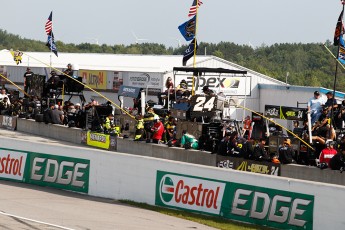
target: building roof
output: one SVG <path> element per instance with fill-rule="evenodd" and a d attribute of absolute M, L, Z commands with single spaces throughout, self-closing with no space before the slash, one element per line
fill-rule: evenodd
<path fill-rule="evenodd" d="M 146 55 L 114 54 L 84 53 L 58 53 L 58 57 L 49 52 L 24 52 L 20 66 L 41 67 L 49 67 L 50 63 L 54 68 L 65 68 L 69 62 L 73 65 L 73 69 L 101 70 L 114 71 L 143 72 L 159 72 L 163 73 L 171 70 L 176 67 L 182 66 L 182 55 Z M 16 65 L 9 50 L 0 50 L 0 65 L 11 66 L 16 66 Z M 202 62 L 213 56 L 198 56 L 197 58 L 198 62 Z"/>

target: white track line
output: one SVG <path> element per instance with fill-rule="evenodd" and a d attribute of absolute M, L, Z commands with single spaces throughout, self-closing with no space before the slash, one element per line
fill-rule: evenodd
<path fill-rule="evenodd" d="M 66 230 L 74 230 L 74 229 L 61 226 L 48 223 L 35 220 L 27 218 L 14 215 L 5 213 L 6 212 L 0 211 L 0 214 L 7 216 L 13 217 L 19 219 L 26 220 L 28 221 L 37 223 L 42 224 L 49 226 L 50 226 Z"/>

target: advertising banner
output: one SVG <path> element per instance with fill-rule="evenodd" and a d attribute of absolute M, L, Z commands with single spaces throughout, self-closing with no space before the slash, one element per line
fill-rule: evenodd
<path fill-rule="evenodd" d="M 87 85 L 93 89 L 107 89 L 107 73 L 106 71 L 102 71 L 84 70 L 80 70 L 79 72 L 83 79 L 83 82 Z"/>
<path fill-rule="evenodd" d="M 307 109 L 303 108 L 289 107 L 281 106 L 269 105 L 265 105 L 265 112 L 264 114 L 266 117 L 280 119 L 289 120 L 293 120 L 304 121 L 306 117 L 306 115 Z"/>
<path fill-rule="evenodd" d="M 209 88 L 216 92 L 223 92 L 227 96 L 245 96 L 243 95 L 250 96 L 251 94 L 251 76 L 244 77 L 246 76 L 223 76 L 215 75 L 213 76 L 200 76 L 194 77 L 194 88 L 196 94 L 202 94 L 202 88 L 205 86 L 209 86 Z M 176 75 L 175 83 L 176 87 L 183 79 L 187 81 L 188 87 L 190 89 L 192 89 L 193 80 L 193 76 Z"/>
<path fill-rule="evenodd" d="M 300 229 L 311 230 L 313 226 L 314 196 L 310 195 L 261 187 L 242 184 L 226 181 L 221 181 L 191 176 L 161 171 L 157 171 L 156 182 L 155 204 L 161 206 L 214 215 L 233 220 L 280 229 Z"/>
<path fill-rule="evenodd" d="M 119 96 L 129 97 L 133 98 L 137 98 L 140 92 L 140 89 L 142 88 L 135 87 L 131 87 L 122 85 L 119 90 L 118 93 Z"/>
<path fill-rule="evenodd" d="M 217 164 L 216 166 L 220 168 L 234 169 L 235 170 L 250 172 L 262 174 L 272 175 L 279 176 L 281 175 L 281 169 L 280 164 L 275 163 L 271 162 L 259 161 L 248 160 L 246 159 L 233 157 L 217 155 L 217 161 L 216 159 Z"/>
<path fill-rule="evenodd" d="M 17 121 L 17 117 L 8 116 L 4 116 L 0 115 L 0 127 L 3 128 L 11 130 L 16 130 Z"/>
<path fill-rule="evenodd" d="M 0 178 L 3 179 L 8 179 L 20 181 L 23 181 L 27 156 L 27 153 L 23 152 L 19 152 L 14 150 L 2 149 L 0 149 Z"/>
<path fill-rule="evenodd" d="M 105 149 L 109 149 L 110 145 L 110 135 L 108 135 L 100 133 L 96 133 L 94 132 L 88 131 L 87 134 L 86 144 L 90 146 L 92 146 Z"/>
<path fill-rule="evenodd" d="M 162 89 L 164 84 L 163 81 L 163 74 L 161 73 L 153 73 L 133 72 L 125 72 L 127 73 L 123 73 L 123 85 L 141 88 L 155 88 Z"/>
<path fill-rule="evenodd" d="M 88 193 L 89 185 L 89 181 L 90 161 L 88 160 L 76 158 L 58 156 L 45 154 L 35 153 L 31 152 L 29 156 L 29 161 L 28 172 L 29 176 L 26 176 L 25 182 L 32 184 L 36 184 L 42 186 L 46 186 L 51 187 L 78 192 Z"/>

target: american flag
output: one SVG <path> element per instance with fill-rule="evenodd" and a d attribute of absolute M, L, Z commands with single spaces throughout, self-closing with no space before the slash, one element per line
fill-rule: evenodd
<path fill-rule="evenodd" d="M 189 17 L 193 16 L 195 15 L 197 11 L 197 7 L 201 6 L 201 4 L 203 4 L 201 0 L 193 0 L 193 3 L 189 10 L 188 18 Z"/>
<path fill-rule="evenodd" d="M 47 35 L 51 35 L 50 34 L 52 31 L 52 11 L 49 16 L 45 25 L 45 30 Z"/>

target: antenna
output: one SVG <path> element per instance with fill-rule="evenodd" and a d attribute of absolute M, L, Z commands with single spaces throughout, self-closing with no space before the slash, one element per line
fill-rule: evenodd
<path fill-rule="evenodd" d="M 178 42 L 178 47 L 179 49 L 182 45 L 181 44 L 181 40 L 177 38 L 171 37 L 169 38 L 172 39 Z"/>
<path fill-rule="evenodd" d="M 255 49 L 254 45 L 249 41 L 248 44 L 251 48 Z"/>
<path fill-rule="evenodd" d="M 98 38 L 86 38 L 95 42 L 93 44 L 99 45 L 99 41 Z"/>
<path fill-rule="evenodd" d="M 146 41 L 149 39 L 142 38 L 138 38 L 134 32 L 133 30 L 131 31 L 133 36 L 135 39 L 135 43 L 138 44 L 139 44 L 140 41 Z"/>

